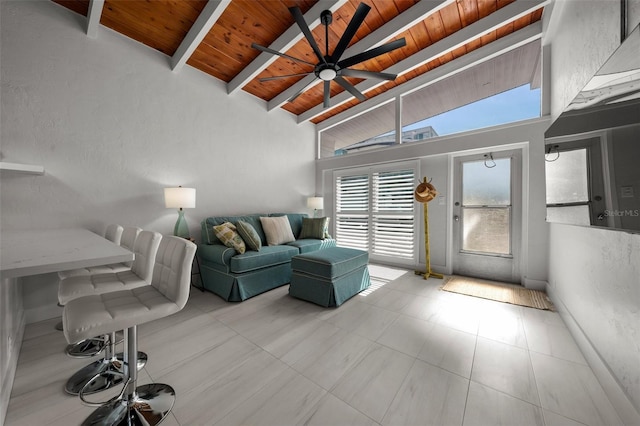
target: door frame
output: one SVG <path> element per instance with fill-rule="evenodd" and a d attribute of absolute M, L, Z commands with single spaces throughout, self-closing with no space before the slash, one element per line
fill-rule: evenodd
<path fill-rule="evenodd" d="M 511 249 L 513 258 L 511 272 L 511 281 L 517 283 L 523 283 L 524 265 L 527 229 L 526 222 L 527 196 L 528 148 L 525 144 L 513 144 L 507 146 L 491 147 L 470 151 L 452 153 L 449 157 L 449 191 L 450 195 L 447 209 L 448 215 L 448 233 L 447 273 L 452 275 L 455 261 L 455 250 L 458 245 L 455 240 L 454 226 L 456 226 L 454 219 L 456 212 L 456 196 L 461 193 L 462 181 L 458 182 L 458 178 L 456 174 L 458 162 L 471 161 L 483 160 L 484 154 L 493 153 L 495 158 L 510 156 L 515 160 L 512 164 L 511 182 L 512 202 L 511 218 L 512 234 Z"/>

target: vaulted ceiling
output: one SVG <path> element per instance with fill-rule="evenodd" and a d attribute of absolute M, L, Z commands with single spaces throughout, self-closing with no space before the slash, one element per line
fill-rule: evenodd
<path fill-rule="evenodd" d="M 347 57 L 404 37 L 407 45 L 354 66 L 358 69 L 399 74 L 393 81 L 344 77 L 368 98 L 367 102 L 416 84 L 447 63 L 461 59 L 475 51 L 482 53 L 500 40 L 527 31 L 522 40 L 529 41 L 540 36 L 542 11 L 549 0 L 237 0 L 52 0 L 57 3 L 87 17 L 87 34 L 92 37 L 97 36 L 97 28 L 102 25 L 168 55 L 171 68 L 176 72 L 186 65 L 194 67 L 226 83 L 229 95 L 241 89 L 263 100 L 268 110 L 282 108 L 297 116 L 298 122 L 310 121 L 318 124 L 335 116 L 339 116 L 363 102 L 355 98 L 335 82 L 331 82 L 331 107 L 323 107 L 323 83 L 313 75 L 261 81 L 266 77 L 313 72 L 313 67 L 305 63 L 259 51 L 250 45 L 255 43 L 312 63 L 319 60 L 288 9 L 293 6 L 299 7 L 318 45 L 325 47 L 325 28 L 320 21 L 321 11 L 333 11 L 333 20 L 328 29 L 328 48 L 332 52 L 361 2 L 372 7 L 342 57 Z M 301 89 L 303 93 L 291 102 L 287 101 Z M 522 44 L 520 38 L 509 43 Z"/>

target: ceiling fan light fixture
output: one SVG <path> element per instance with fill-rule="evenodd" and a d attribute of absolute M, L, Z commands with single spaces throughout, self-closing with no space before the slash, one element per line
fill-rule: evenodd
<path fill-rule="evenodd" d="M 337 75 L 337 73 L 335 70 L 330 68 L 326 68 L 319 71 L 318 76 L 321 80 L 326 81 L 330 81 L 334 79 Z"/>

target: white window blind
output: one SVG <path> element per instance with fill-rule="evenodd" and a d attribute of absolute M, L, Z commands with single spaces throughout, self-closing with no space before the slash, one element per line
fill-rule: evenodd
<path fill-rule="evenodd" d="M 413 195 L 416 179 L 415 167 L 392 169 L 387 168 L 369 168 L 365 174 L 360 170 L 356 173 L 343 172 L 335 177 L 336 189 L 336 239 L 339 246 L 359 249 L 368 251 L 372 259 L 381 259 L 392 262 L 411 263 L 415 258 L 415 206 Z"/>
<path fill-rule="evenodd" d="M 336 239 L 339 246 L 364 250 L 368 252 L 369 246 L 368 238 L 369 230 L 369 177 L 366 173 L 365 175 L 341 176 L 337 177 L 336 182 Z"/>

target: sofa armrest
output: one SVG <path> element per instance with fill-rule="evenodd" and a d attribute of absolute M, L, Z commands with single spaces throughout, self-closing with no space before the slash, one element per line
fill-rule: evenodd
<path fill-rule="evenodd" d="M 225 246 L 220 244 L 200 244 L 198 250 L 198 254 L 200 258 L 204 261 L 215 263 L 222 265 L 229 266 L 232 257 L 236 255 L 236 250 Z"/>

